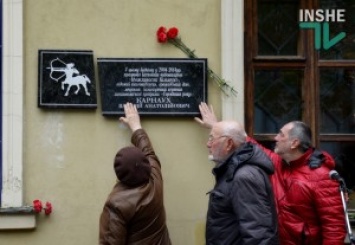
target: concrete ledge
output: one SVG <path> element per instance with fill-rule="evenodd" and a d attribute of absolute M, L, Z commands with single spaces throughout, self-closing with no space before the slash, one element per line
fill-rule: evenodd
<path fill-rule="evenodd" d="M 30 229 L 34 229 L 36 226 L 36 214 L 34 213 L 25 213 L 27 214 L 21 213 L 17 213 L 19 214 L 13 213 L 8 213 L 10 214 L 4 213 L 0 213 L 0 231 L 3 230 Z"/>

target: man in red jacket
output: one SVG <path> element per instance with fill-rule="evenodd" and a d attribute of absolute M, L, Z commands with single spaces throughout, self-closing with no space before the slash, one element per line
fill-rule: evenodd
<path fill-rule="evenodd" d="M 315 149 L 311 146 L 311 130 L 305 123 L 298 121 L 293 121 L 283 126 L 275 138 L 276 144 L 274 152 L 259 145 L 271 159 L 275 167 L 275 173 L 271 177 L 275 197 L 277 205 L 279 226 L 280 244 L 285 245 L 343 245 L 346 234 L 345 223 L 345 218 L 339 191 L 339 185 L 336 181 L 329 179 L 329 171 L 335 167 L 335 163 L 332 157 L 326 152 Z M 217 121 L 213 111 L 212 107 L 208 107 L 206 103 L 201 103 L 200 108 L 202 119 L 196 117 L 195 120 L 203 126 L 209 128 Z M 254 139 L 248 137 L 248 140 L 257 143 Z"/>

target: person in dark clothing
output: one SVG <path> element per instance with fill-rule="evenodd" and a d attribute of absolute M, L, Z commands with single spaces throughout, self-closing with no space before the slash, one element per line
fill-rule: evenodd
<path fill-rule="evenodd" d="M 114 171 L 119 181 L 114 186 L 105 203 L 100 217 L 99 242 L 100 245 L 167 245 L 171 245 L 168 229 L 166 223 L 166 215 L 163 200 L 163 181 L 160 162 L 154 151 L 152 145 L 146 132 L 142 129 L 139 116 L 136 107 L 130 103 L 124 104 L 125 117 L 121 117 L 120 121 L 129 126 L 132 132 L 131 140 L 134 146 L 125 147 L 119 150 L 114 159 Z"/>
<path fill-rule="evenodd" d="M 278 213 L 279 235 L 279 240 L 282 245 L 343 245 L 346 232 L 344 212 L 341 199 L 339 192 L 339 183 L 329 177 L 329 171 L 335 168 L 335 163 L 331 155 L 324 151 L 315 148 L 311 145 L 312 133 L 310 127 L 302 121 L 291 121 L 283 126 L 275 137 L 275 146 L 274 151 L 266 148 L 259 144 L 251 137 L 247 137 L 246 141 L 253 144 L 264 152 L 271 160 L 275 168 L 275 172 L 271 177 L 271 181 L 277 209 Z M 212 108 L 205 103 L 201 103 L 199 108 L 201 113 L 202 119 L 194 118 L 199 124 L 207 128 L 212 128 L 217 121 Z"/>
<path fill-rule="evenodd" d="M 269 177 L 274 171 L 272 162 L 261 149 L 250 143 L 246 142 L 246 133 L 239 123 L 232 121 L 223 121 L 214 124 L 210 133 L 207 145 L 209 152 L 209 159 L 215 162 L 216 165 L 213 170 L 216 181 L 214 188 L 209 193 L 209 202 L 207 215 L 206 234 L 206 245 L 274 245 L 279 244 L 278 239 L 277 219 L 273 193 Z"/>

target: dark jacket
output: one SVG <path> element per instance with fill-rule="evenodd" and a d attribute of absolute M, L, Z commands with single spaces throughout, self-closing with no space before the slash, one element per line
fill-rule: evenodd
<path fill-rule="evenodd" d="M 155 153 L 149 140 L 148 136 L 142 128 L 134 132 L 131 140 L 134 145 L 142 150 L 148 159 L 152 167 L 149 182 L 140 186 L 132 188 L 125 185 L 120 182 L 116 184 L 107 199 L 100 218 L 100 222 L 99 245 L 146 245 L 150 244 L 159 245 L 169 245 L 171 244 L 166 223 L 166 216 L 163 201 L 163 182 L 160 163 L 158 158 Z"/>
<path fill-rule="evenodd" d="M 214 188 L 210 193 L 208 212 L 207 216 L 206 239 L 206 245 L 271 245 L 278 244 L 277 218 L 272 189 L 269 179 L 269 175 L 273 174 L 273 165 L 269 158 L 257 147 L 250 143 L 244 143 L 224 162 L 213 169 L 213 173 L 216 179 L 216 183 Z"/>

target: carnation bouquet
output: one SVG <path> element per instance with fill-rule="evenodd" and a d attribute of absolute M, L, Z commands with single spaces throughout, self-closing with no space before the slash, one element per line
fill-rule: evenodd
<path fill-rule="evenodd" d="M 32 205 L 28 205 L 19 207 L 6 207 L 0 208 L 0 213 L 7 213 L 7 214 L 11 213 L 15 214 L 16 213 L 26 213 L 30 214 L 31 213 L 35 213 L 37 214 L 42 212 L 42 210 L 44 211 L 45 215 L 50 215 L 52 212 L 53 208 L 51 203 L 50 202 L 46 202 L 44 206 L 40 200 L 37 199 L 33 201 Z"/>
<path fill-rule="evenodd" d="M 168 29 L 164 26 L 160 26 L 162 27 L 159 27 L 156 33 L 157 40 L 158 42 L 163 44 L 168 43 L 172 44 L 183 52 L 190 58 L 198 58 L 195 53 L 195 51 L 190 49 L 182 40 L 179 36 L 179 32 L 178 28 L 174 27 L 172 27 Z M 237 91 L 229 84 L 222 78 L 214 72 L 213 71 L 213 70 L 208 67 L 208 76 L 214 80 L 218 86 L 224 93 L 228 95 L 230 93 L 236 96 L 237 95 Z"/>

